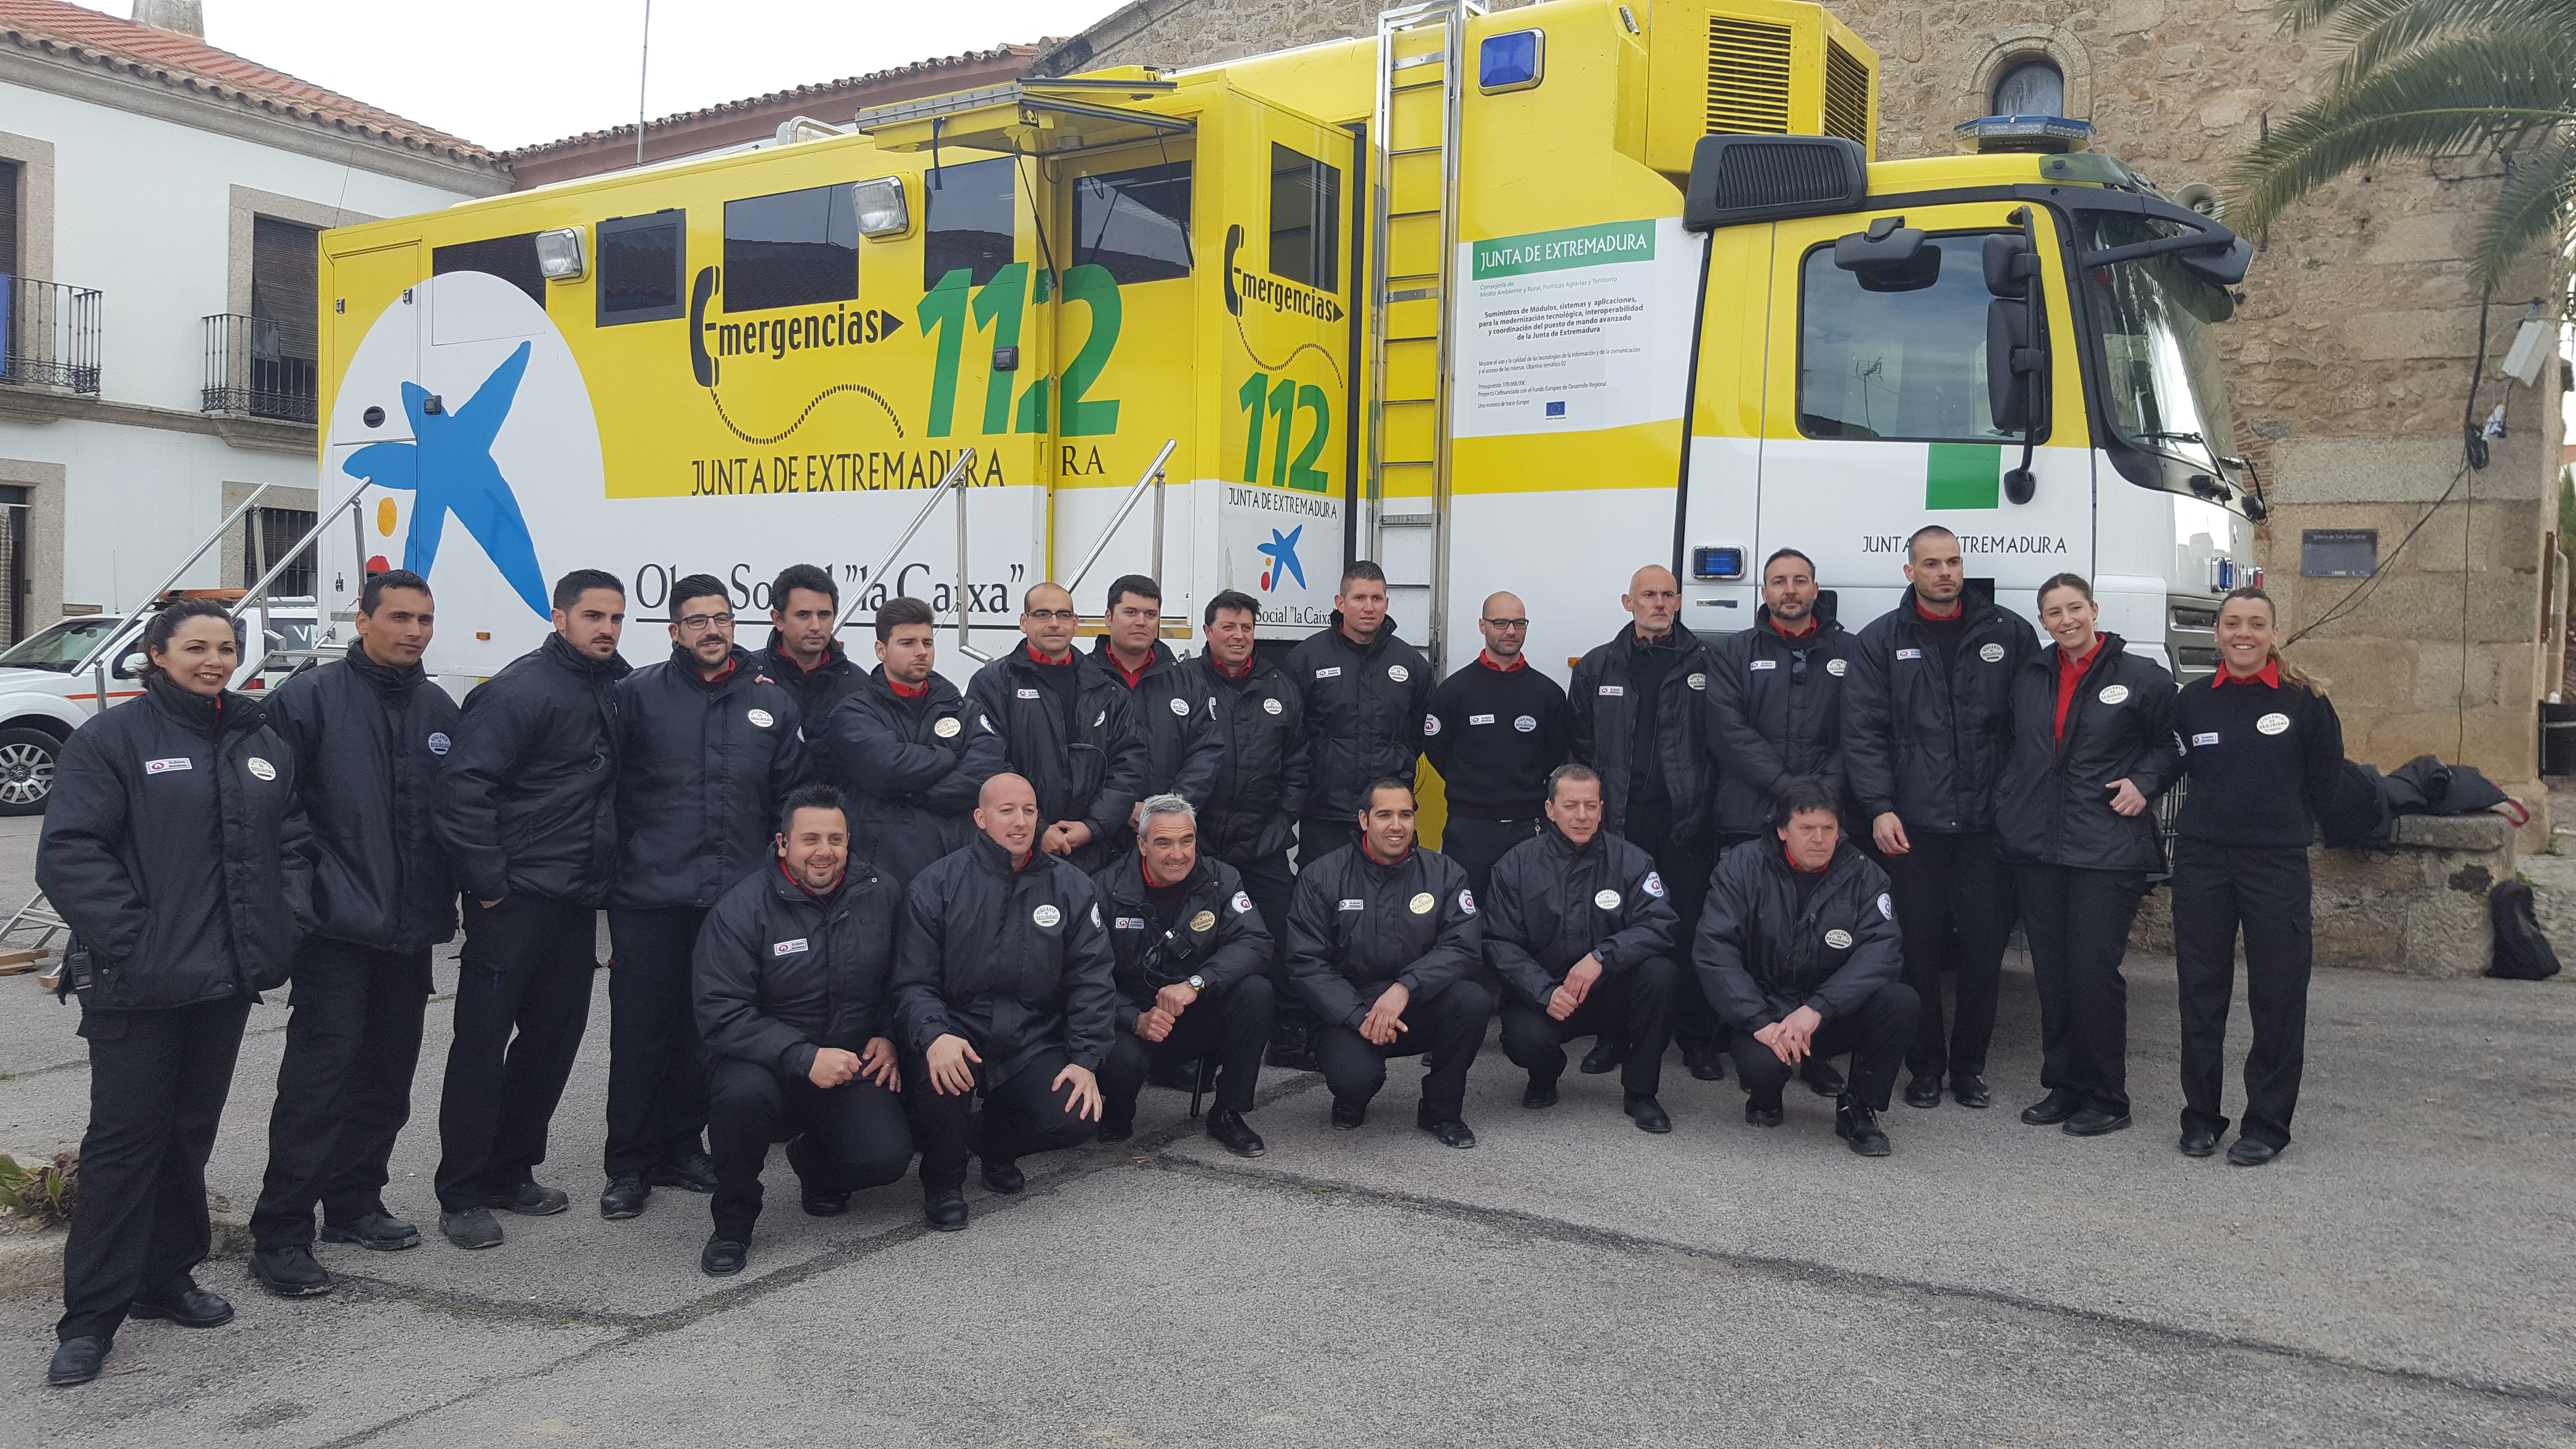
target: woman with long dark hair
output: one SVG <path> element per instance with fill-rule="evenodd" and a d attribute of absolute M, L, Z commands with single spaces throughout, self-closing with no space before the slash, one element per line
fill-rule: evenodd
<path fill-rule="evenodd" d="M 2180 813 L 2173 881 L 2173 913 L 2181 1012 L 2181 1071 L 2185 1100 L 2178 1150 L 2193 1158 L 2212 1155 L 2229 1122 L 2221 1112 L 2224 1036 L 2234 986 L 2237 937 L 2242 930 L 2253 1040 L 2244 1067 L 2247 1102 L 2228 1160 L 2244 1167 L 2265 1164 L 2287 1146 L 2303 1068 L 2305 1020 L 2313 944 L 2308 849 L 2318 808 L 2334 788 L 2344 759 L 2339 720 L 2322 686 L 2280 655 L 2276 606 L 2260 588 L 2239 588 L 2224 597 L 2216 627 L 2222 668 L 2212 680 L 2183 689 L 2174 716 L 2190 786 Z"/>
<path fill-rule="evenodd" d="M 282 984 L 311 911 L 307 828 L 294 791 L 295 760 L 254 699 L 225 688 L 241 659 L 233 624 L 220 603 L 198 598 L 169 605 L 146 626 L 144 697 L 96 716 L 73 733 L 60 755 L 40 841 L 37 883 L 72 930 L 63 989 L 79 993 L 91 1068 L 90 1117 L 80 1150 L 80 1193 L 64 1255 L 64 1310 L 48 1382 L 64 1386 L 94 1379 L 121 1323 L 130 1316 L 207 1329 L 231 1321 L 232 1306 L 191 1277 L 211 1245 L 204 1176 L 250 1006 L 262 991 Z"/>
<path fill-rule="evenodd" d="M 2070 1136 L 2100 1136 L 2132 1125 L 2125 1081 L 2126 1007 L 2122 969 L 2129 933 L 2149 875 L 2163 867 L 2162 851 L 2149 805 L 2181 772 L 2172 730 L 2176 688 L 2170 672 L 2095 626 L 2099 614 L 2086 579 L 2068 572 L 2048 579 L 2037 592 L 2041 623 L 2054 641 L 2022 666 L 2011 683 L 2012 754 L 1998 793 L 1996 815 L 2000 850 L 2014 870 L 2041 1009 L 2043 1099 L 2021 1113 L 2029 1125 L 2057 1125 Z"/>

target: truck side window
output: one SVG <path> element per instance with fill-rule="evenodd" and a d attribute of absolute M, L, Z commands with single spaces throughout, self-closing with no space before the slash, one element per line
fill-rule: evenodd
<path fill-rule="evenodd" d="M 644 216 L 603 219 L 596 225 L 597 325 L 602 327 L 682 317 L 684 313 L 685 213 L 673 208 Z"/>
<path fill-rule="evenodd" d="M 1866 291 L 1858 274 L 1836 267 L 1831 243 L 1810 251 L 1803 262 L 1798 412 L 1801 433 L 1814 438 L 1995 441 L 2011 436 L 1995 428 L 1988 403 L 1985 350 L 1987 303 L 1977 235 L 1936 236 L 1925 244 L 1941 251 L 1940 269 L 1933 284 L 1906 291 Z"/>
<path fill-rule="evenodd" d="M 1340 231 L 1338 214 L 1340 173 L 1337 169 L 1280 144 L 1272 145 L 1269 273 L 1282 279 L 1302 283 L 1326 292 L 1338 291 L 1336 239 Z"/>
<path fill-rule="evenodd" d="M 970 285 L 982 286 L 1013 261 L 1015 224 L 1013 200 L 1014 162 L 1008 157 L 944 166 L 926 175 L 922 192 L 927 197 L 923 287 L 933 289 L 950 270 L 965 269 L 971 273 Z"/>
<path fill-rule="evenodd" d="M 434 247 L 432 255 L 432 276 L 464 272 L 479 272 L 492 275 L 521 290 L 542 309 L 546 305 L 545 280 L 538 263 L 535 232 Z"/>
<path fill-rule="evenodd" d="M 1073 265 L 1100 265 L 1121 285 L 1188 277 L 1192 262 L 1188 232 L 1191 196 L 1191 163 L 1185 161 L 1075 178 Z"/>
<path fill-rule="evenodd" d="M 723 283 L 725 313 L 736 313 L 855 300 L 858 294 L 857 223 L 849 185 L 841 184 L 729 201 L 725 205 Z"/>

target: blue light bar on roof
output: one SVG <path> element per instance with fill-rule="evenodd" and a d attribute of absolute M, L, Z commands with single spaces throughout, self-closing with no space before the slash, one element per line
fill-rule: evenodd
<path fill-rule="evenodd" d="M 1479 91 L 1485 95 L 1534 89 L 1543 79 L 1544 55 L 1544 31 L 1532 29 L 1489 36 L 1482 40 L 1479 50 L 1478 73 Z"/>
<path fill-rule="evenodd" d="M 2062 117 L 2015 115 L 1985 117 L 1959 124 L 1953 131 L 1959 151 L 1968 154 L 2026 153 L 2053 154 L 2089 150 L 2094 128 L 2089 122 Z"/>

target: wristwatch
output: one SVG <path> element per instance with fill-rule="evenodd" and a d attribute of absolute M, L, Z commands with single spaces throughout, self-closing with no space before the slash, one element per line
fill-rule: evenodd
<path fill-rule="evenodd" d="M 1199 974 L 1192 974 L 1184 983 L 1196 993 L 1203 993 L 1205 989 L 1205 984 L 1203 976 Z"/>

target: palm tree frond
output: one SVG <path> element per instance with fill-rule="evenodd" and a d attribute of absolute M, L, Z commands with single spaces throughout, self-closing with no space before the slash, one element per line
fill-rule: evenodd
<path fill-rule="evenodd" d="M 2419 46 L 2437 39 L 2485 34 L 2532 34 L 2545 37 L 2576 33 L 2576 0 L 2351 0 L 2336 7 L 2331 24 L 2334 39 L 2346 48 L 2332 83 L 2349 86 Z"/>
<path fill-rule="evenodd" d="M 2536 246 L 2553 243 L 2563 246 L 2576 219 L 2576 134 L 2560 134 L 2519 155 L 2492 209 L 2483 222 L 2472 254 L 2482 286 L 2500 287 L 2507 272 Z"/>

